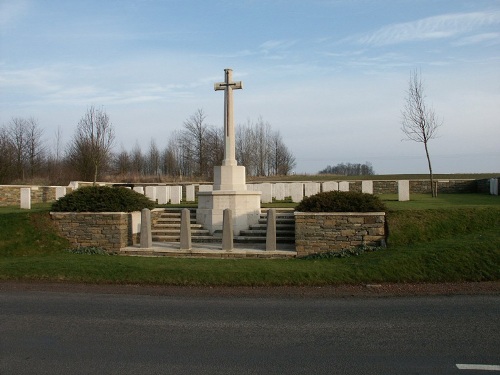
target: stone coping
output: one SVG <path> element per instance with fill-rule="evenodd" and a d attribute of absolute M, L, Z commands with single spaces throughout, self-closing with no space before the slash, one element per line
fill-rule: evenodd
<path fill-rule="evenodd" d="M 261 191 L 243 190 L 238 191 L 232 190 L 213 190 L 211 191 L 202 191 L 197 193 L 197 195 L 208 195 L 206 196 L 215 195 L 220 195 L 225 196 L 225 195 L 229 196 L 234 195 L 234 196 L 239 195 L 261 195 Z"/>
<path fill-rule="evenodd" d="M 307 216 L 305 215 L 312 216 L 357 216 L 361 215 L 366 216 L 378 216 L 382 215 L 385 216 L 386 212 L 299 212 L 297 211 L 293 213 L 296 216 Z"/>

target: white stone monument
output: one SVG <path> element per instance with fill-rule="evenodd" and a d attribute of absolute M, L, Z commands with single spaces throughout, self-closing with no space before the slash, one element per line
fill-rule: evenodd
<path fill-rule="evenodd" d="M 369 180 L 363 180 L 362 183 L 362 193 L 371 194 L 373 194 L 373 181 Z"/>
<path fill-rule="evenodd" d="M 305 196 L 308 197 L 319 193 L 320 191 L 320 183 L 314 182 L 305 182 L 304 185 Z"/>
<path fill-rule="evenodd" d="M 21 188 L 20 191 L 20 208 L 23 209 L 31 209 L 31 188 Z"/>
<path fill-rule="evenodd" d="M 348 192 L 349 190 L 349 182 L 347 181 L 341 181 L 339 184 L 339 191 L 344 192 Z"/>
<path fill-rule="evenodd" d="M 224 159 L 221 166 L 214 167 L 214 180 L 213 191 L 198 191 L 198 208 L 196 214 L 197 222 L 201 224 L 212 233 L 217 230 L 222 230 L 224 210 L 229 208 L 232 214 L 233 232 L 237 236 L 241 230 L 248 229 L 250 225 L 257 223 L 260 215 L 260 192 L 246 190 L 245 166 L 237 166 L 235 155 L 235 136 L 233 108 L 233 90 L 242 88 L 242 82 L 233 82 L 231 69 L 225 69 L 225 81 L 214 85 L 215 91 L 224 90 Z"/>
<path fill-rule="evenodd" d="M 322 191 L 325 192 L 334 191 L 338 191 L 339 189 L 339 187 L 338 182 L 334 181 L 327 181 L 322 183 Z"/>
<path fill-rule="evenodd" d="M 186 188 L 186 200 L 187 202 L 191 202 L 195 201 L 195 185 L 191 185 L 186 185 L 185 190 Z"/>
<path fill-rule="evenodd" d="M 297 203 L 302 201 L 304 197 L 304 183 L 295 182 L 294 183 L 290 183 L 290 193 L 292 201 Z"/>
<path fill-rule="evenodd" d="M 398 183 L 398 201 L 410 201 L 410 197 L 409 180 L 399 180 Z"/>

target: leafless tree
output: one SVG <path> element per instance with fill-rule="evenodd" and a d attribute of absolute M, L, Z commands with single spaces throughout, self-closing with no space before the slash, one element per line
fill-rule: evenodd
<path fill-rule="evenodd" d="M 75 168 L 77 168 L 83 178 L 87 179 L 92 178 L 93 183 L 95 184 L 102 168 L 110 161 L 111 151 L 114 141 L 114 130 L 107 114 L 103 109 L 98 109 L 93 106 L 91 106 L 79 122 L 77 128 L 75 135 L 69 147 L 68 155 Z"/>
<path fill-rule="evenodd" d="M 140 146 L 138 142 L 137 141 L 132 151 L 130 156 L 131 168 L 132 173 L 137 175 L 140 176 L 144 174 L 145 172 L 145 159 L 142 153 Z"/>
<path fill-rule="evenodd" d="M 161 167 L 160 169 L 161 161 L 161 155 L 159 150 L 154 139 L 151 139 L 148 155 L 147 162 L 147 166 L 148 174 L 152 175 L 156 175 L 159 181 L 161 177 Z"/>
<path fill-rule="evenodd" d="M 13 179 L 14 169 L 15 155 L 14 146 L 11 141 L 6 127 L 1 127 L 0 130 L 0 183 L 9 183 Z"/>
<path fill-rule="evenodd" d="M 429 152 L 428 143 L 431 139 L 435 138 L 437 134 L 437 130 L 442 123 L 438 120 L 432 107 L 428 107 L 425 102 L 425 97 L 423 84 L 421 78 L 421 74 L 416 70 L 410 74 L 409 86 L 404 108 L 402 112 L 402 125 L 401 129 L 406 136 L 405 140 L 409 140 L 422 143 L 424 144 L 425 151 L 428 164 L 431 188 L 433 198 L 438 195 L 434 184 L 432 166 Z"/>
<path fill-rule="evenodd" d="M 17 177 L 23 181 L 28 177 L 33 178 L 37 170 L 41 167 L 44 151 L 44 147 L 42 138 L 43 130 L 38 126 L 38 122 L 32 117 L 28 119 L 17 117 L 10 121 L 7 132 L 10 142 L 14 149 L 15 157 L 15 166 L 17 173 Z"/>
<path fill-rule="evenodd" d="M 193 164 L 197 166 L 194 169 L 196 175 L 201 176 L 206 175 L 208 170 L 209 137 L 208 137 L 210 130 L 209 126 L 205 123 L 206 115 L 202 109 L 198 109 L 189 119 L 184 122 L 184 144 L 188 147 L 190 151 L 189 155 L 192 159 Z"/>

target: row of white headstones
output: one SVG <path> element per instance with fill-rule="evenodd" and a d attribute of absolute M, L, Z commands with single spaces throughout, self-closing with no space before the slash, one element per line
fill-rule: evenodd
<path fill-rule="evenodd" d="M 332 181 L 325 182 L 268 183 L 252 184 L 247 184 L 247 190 L 261 192 L 261 203 L 270 203 L 274 200 L 279 201 L 285 200 L 288 196 L 293 202 L 299 202 L 304 198 L 321 192 L 334 191 L 349 191 L 349 182 L 345 181 L 338 182 Z M 180 204 L 183 199 L 183 195 L 182 186 L 135 186 L 133 190 L 146 196 L 159 204 Z M 190 202 L 195 201 L 196 195 L 196 186 L 201 191 L 211 191 L 214 185 L 198 185 L 192 184 L 185 187 L 186 188 L 184 201 Z M 409 180 L 398 180 L 398 201 L 406 201 L 410 200 Z M 31 188 L 21 188 L 21 208 L 26 209 L 31 209 Z M 373 194 L 373 181 L 362 181 L 362 193 Z M 498 179 L 490 179 L 490 194 L 494 195 L 498 195 Z M 63 197 L 66 193 L 66 187 L 56 187 L 56 199 Z"/>

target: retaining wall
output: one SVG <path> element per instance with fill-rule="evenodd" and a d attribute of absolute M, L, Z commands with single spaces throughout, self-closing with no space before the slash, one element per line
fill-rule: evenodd
<path fill-rule="evenodd" d="M 91 212 L 81 213 L 51 212 L 51 216 L 61 236 L 69 240 L 73 247 L 87 247 L 91 246 L 100 247 L 109 252 L 117 252 L 123 247 L 132 245 L 132 225 L 131 214 L 122 212 L 116 213 L 95 213 Z"/>
<path fill-rule="evenodd" d="M 371 246 L 381 246 L 385 245 L 385 212 L 365 213 L 313 213 L 295 212 L 295 240 L 297 255 L 298 257 L 305 256 L 316 253 L 335 252 L 364 245 Z"/>

